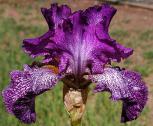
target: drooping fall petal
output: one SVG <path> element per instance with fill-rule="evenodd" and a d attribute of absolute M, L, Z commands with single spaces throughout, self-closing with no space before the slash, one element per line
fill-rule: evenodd
<path fill-rule="evenodd" d="M 25 123 L 30 123 L 35 122 L 36 118 L 35 107 L 35 97 L 40 94 L 41 94 L 46 91 L 53 88 L 57 82 L 58 80 L 58 75 L 55 74 L 50 70 L 43 68 L 30 68 L 29 66 L 25 65 L 24 67 L 24 71 L 17 71 L 17 70 L 10 73 L 11 79 L 10 85 L 5 89 L 3 90 L 2 94 L 4 102 L 5 105 L 8 111 L 9 112 L 13 114 L 20 120 Z"/>
<path fill-rule="evenodd" d="M 118 68 L 105 68 L 103 74 L 91 75 L 91 80 L 97 84 L 95 89 L 93 90 L 96 92 L 100 92 L 107 91 L 111 93 L 111 99 L 115 100 L 122 100 L 123 102 L 123 106 L 121 118 L 121 122 L 125 122 L 133 120 L 137 118 L 142 111 L 146 103 L 148 94 L 147 88 L 141 77 L 139 73 L 131 71 L 125 70 L 121 70 Z"/>

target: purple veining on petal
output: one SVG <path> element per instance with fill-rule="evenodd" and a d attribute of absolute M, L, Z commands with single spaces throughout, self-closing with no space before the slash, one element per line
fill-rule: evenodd
<path fill-rule="evenodd" d="M 98 73 L 102 73 L 104 65 L 112 61 L 116 61 L 120 62 L 122 58 L 126 58 L 132 54 L 133 50 L 129 48 L 125 48 L 125 47 L 121 45 L 111 38 L 108 32 L 110 22 L 112 18 L 116 12 L 116 9 L 108 5 L 104 4 L 105 5 L 91 7 L 82 12 L 82 10 L 71 13 L 70 9 L 66 6 L 61 6 L 60 8 L 57 4 L 53 4 L 50 9 L 42 9 L 42 12 L 50 28 L 50 30 L 46 33 L 40 37 L 33 39 L 27 39 L 23 41 L 23 46 L 26 52 L 34 57 L 41 55 L 46 57 L 43 62 L 49 62 L 54 59 L 53 53 L 56 53 L 56 55 L 60 60 L 58 61 L 63 61 L 62 59 L 66 56 L 67 61 L 61 62 L 58 65 L 60 71 L 64 71 L 62 69 L 70 68 L 75 75 L 83 74 L 89 66 L 92 74 Z M 67 63 L 67 65 L 64 64 Z M 69 67 L 66 66 L 69 65 Z"/>
<path fill-rule="evenodd" d="M 50 50 L 50 49 L 47 48 L 47 46 L 50 46 L 50 48 L 55 49 L 56 47 L 56 45 L 55 44 L 51 44 L 54 43 L 50 39 L 54 34 L 55 29 L 56 29 L 59 24 L 60 23 L 65 19 L 71 14 L 71 10 L 67 5 L 63 5 L 59 6 L 56 4 L 52 4 L 50 9 L 43 8 L 41 9 L 42 13 L 44 16 L 47 22 L 49 27 L 49 31 L 47 32 L 43 35 L 39 37 L 30 39 L 25 39 L 23 42 L 23 47 L 26 53 L 28 53 L 31 57 L 35 58 L 36 56 L 52 54 Z M 48 61 L 48 59 L 46 59 L 42 62 L 44 62 Z M 51 47 L 52 46 L 54 47 Z"/>
<path fill-rule="evenodd" d="M 93 82 L 97 83 L 96 87 L 94 90 L 95 92 L 99 92 L 108 91 L 111 93 L 111 99 L 116 100 L 122 100 L 123 102 L 123 107 L 122 111 L 121 122 L 125 122 L 133 120 L 137 118 L 143 109 L 146 103 L 148 94 L 147 88 L 140 75 L 141 74 L 132 71 L 124 70 L 120 70 L 116 68 L 105 68 L 103 74 L 91 75 L 91 80 L 92 78 Z"/>
<path fill-rule="evenodd" d="M 2 94 L 5 105 L 8 111 L 9 112 L 13 114 L 20 120 L 25 123 L 30 123 L 35 122 L 36 118 L 35 109 L 35 97 L 40 94 L 47 90 L 51 89 L 54 87 L 58 80 L 58 75 L 52 73 L 52 71 L 45 68 L 31 68 L 26 65 L 24 67 L 24 71 L 15 71 L 11 72 L 10 77 L 11 75 L 11 81 L 9 86 L 4 90 L 3 90 Z"/>
<path fill-rule="evenodd" d="M 37 38 L 27 39 L 23 40 L 23 47 L 24 51 L 30 55 L 30 56 L 34 58 L 38 56 L 43 55 L 43 56 L 46 55 L 50 54 L 49 51 L 50 50 L 45 47 L 47 46 L 49 42 L 51 42 L 49 38 L 53 35 L 53 32 L 52 31 L 48 31 L 48 32 L 41 36 Z"/>
<path fill-rule="evenodd" d="M 71 13 L 71 9 L 66 5 L 63 5 L 59 6 L 55 3 L 56 4 L 52 4 L 50 9 L 43 8 L 41 9 L 42 13 L 46 20 L 48 24 L 50 30 L 51 30 L 55 29 L 58 25 L 58 24 L 62 22 L 62 20 L 67 18 Z"/>

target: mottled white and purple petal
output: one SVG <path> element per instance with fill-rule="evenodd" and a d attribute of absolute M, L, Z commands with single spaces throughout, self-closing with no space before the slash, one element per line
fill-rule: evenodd
<path fill-rule="evenodd" d="M 122 58 L 126 58 L 132 54 L 133 50 L 125 47 L 121 45 L 111 38 L 108 31 L 110 22 L 112 18 L 116 12 L 116 9 L 106 4 L 104 5 L 91 7 L 82 12 L 82 10 L 71 13 L 70 9 L 66 6 L 57 7 L 59 5 L 55 4 L 49 9 L 42 9 L 43 14 L 46 19 L 48 24 L 50 28 L 55 30 L 50 30 L 42 36 L 34 39 L 27 39 L 23 41 L 23 47 L 27 53 L 34 57 L 41 55 L 45 56 L 44 62 L 48 61 L 53 60 L 55 56 L 62 59 L 66 56 L 66 62 L 61 59 L 59 65 L 59 69 L 63 69 L 70 68 L 72 72 L 76 75 L 83 74 L 89 66 L 92 74 L 98 73 L 102 73 L 104 65 L 111 62 L 111 61 L 115 61 L 120 62 Z M 64 64 L 67 63 L 67 65 Z M 69 65 L 69 67 L 66 66 Z M 62 67 L 65 66 L 65 68 Z M 62 71 L 64 70 L 59 70 Z"/>
<path fill-rule="evenodd" d="M 20 120 L 25 123 L 30 123 L 35 122 L 36 118 L 35 107 L 35 97 L 43 92 L 53 88 L 57 82 L 59 77 L 50 70 L 49 70 L 45 68 L 30 68 L 29 66 L 25 65 L 23 71 L 14 71 L 10 73 L 11 79 L 10 85 L 5 89 L 3 90 L 2 94 L 4 102 L 5 105 L 8 111 L 8 112 L 13 114 Z"/>
<path fill-rule="evenodd" d="M 105 68 L 103 74 L 91 75 L 91 80 L 97 84 L 95 90 L 94 88 L 94 92 L 100 92 L 107 91 L 111 93 L 111 99 L 116 101 L 117 100 L 121 100 L 123 101 L 123 105 L 121 118 L 121 122 L 125 122 L 133 120 L 137 118 L 142 111 L 146 103 L 148 94 L 147 88 L 144 82 L 143 82 L 140 74 L 136 72 L 125 70 L 121 70 L 118 68 Z"/>

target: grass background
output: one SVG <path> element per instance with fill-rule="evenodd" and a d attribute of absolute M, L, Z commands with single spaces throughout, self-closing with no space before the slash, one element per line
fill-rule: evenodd
<path fill-rule="evenodd" d="M 94 94 L 90 91 L 86 111 L 83 120 L 83 126 L 150 126 L 150 123 L 152 123 L 153 114 L 152 109 L 152 94 L 153 92 L 151 83 L 153 82 L 152 78 L 153 66 L 153 32 L 150 21 L 153 16 L 151 16 L 153 12 L 151 11 L 140 9 L 124 7 L 125 6 L 114 6 L 118 9 L 118 13 L 113 20 L 110 31 L 112 37 L 113 37 L 118 41 L 128 47 L 132 47 L 135 51 L 134 55 L 118 64 L 123 67 L 135 70 L 141 73 L 144 79 L 149 87 L 149 100 L 144 110 L 139 118 L 135 121 L 124 124 L 120 124 L 120 118 L 122 107 L 122 102 L 113 102 L 109 100 L 110 94 L 104 93 Z M 40 35 L 47 31 L 47 25 L 40 12 L 40 7 L 49 7 L 51 1 L 45 0 L 29 0 L 28 2 L 24 0 L 0 0 L 0 92 L 8 85 L 9 81 L 9 72 L 14 69 L 22 69 L 22 64 L 30 64 L 33 60 L 23 52 L 21 48 L 22 44 L 22 40 L 25 38 L 35 37 Z M 37 120 L 35 124 L 32 124 L 32 126 L 69 126 L 69 120 L 62 101 L 62 83 L 61 83 L 52 90 L 45 93 L 36 98 L 36 106 Z M 21 123 L 13 116 L 8 114 L 5 109 L 4 105 L 2 101 L 2 97 L 0 95 L 0 126 L 25 126 L 25 124 Z M 81 9 L 99 3 L 94 0 L 75 1 L 69 0 L 70 1 L 62 0 L 57 0 L 58 3 L 67 3 L 75 10 Z M 148 18 L 144 22 L 138 19 L 141 17 Z M 131 15 L 135 14 L 135 16 Z"/>

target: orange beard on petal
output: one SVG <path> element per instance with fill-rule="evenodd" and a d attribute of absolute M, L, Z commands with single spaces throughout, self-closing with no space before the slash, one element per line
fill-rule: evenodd
<path fill-rule="evenodd" d="M 58 67 L 51 65 L 44 65 L 43 68 L 46 68 L 51 70 L 56 74 L 60 73 L 59 72 L 59 71 Z"/>

